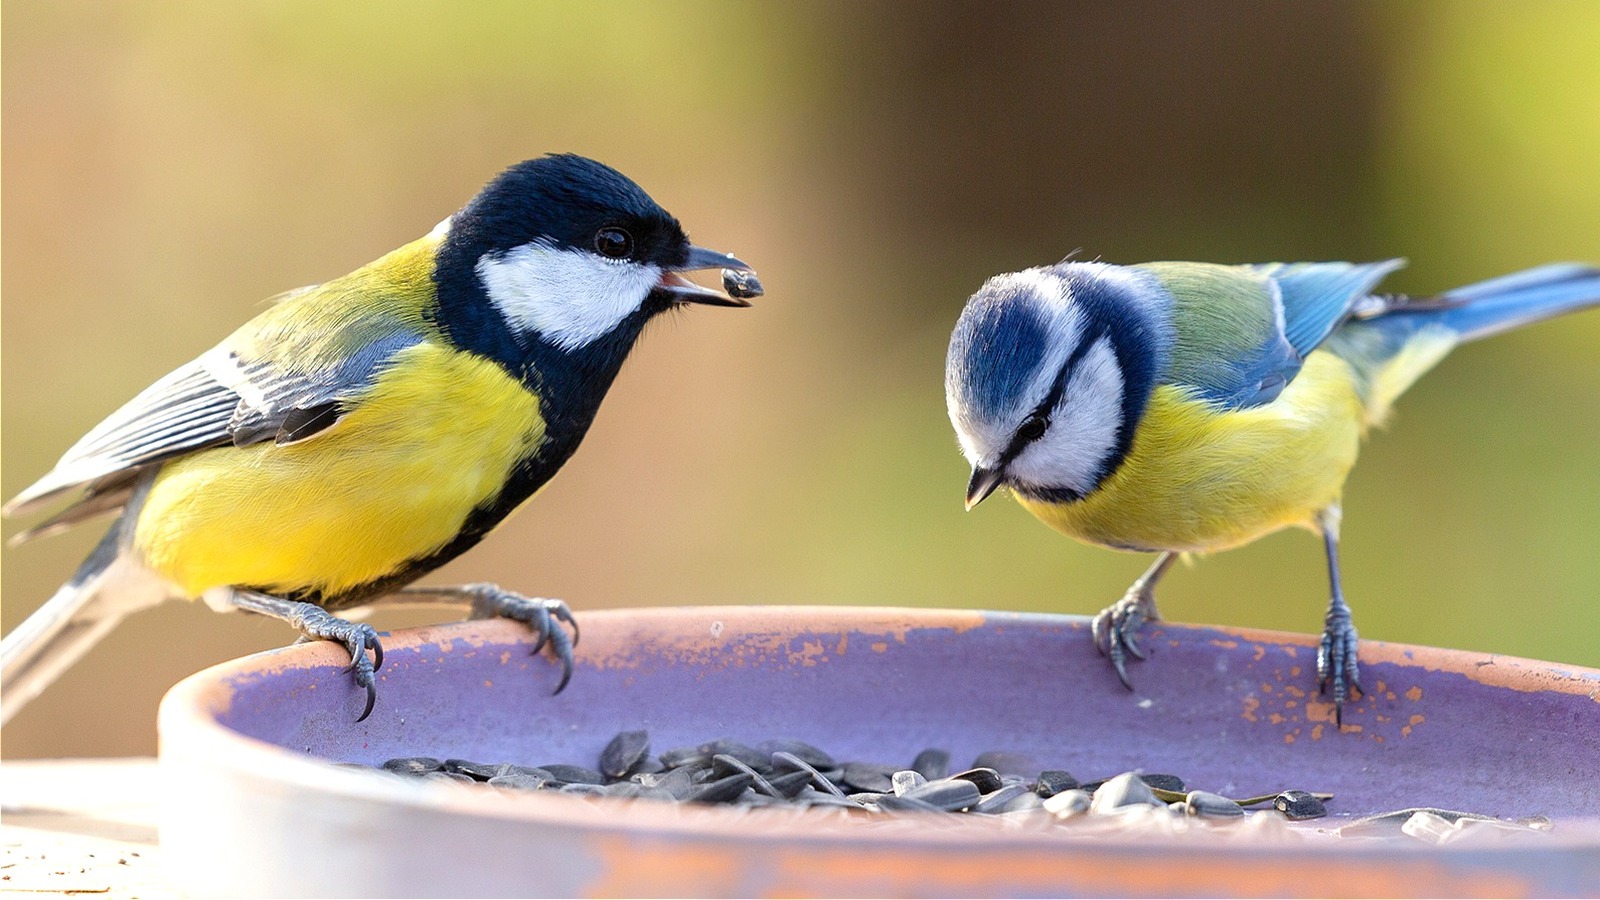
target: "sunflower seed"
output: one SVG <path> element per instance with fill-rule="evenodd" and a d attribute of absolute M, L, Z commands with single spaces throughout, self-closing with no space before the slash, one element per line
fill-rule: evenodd
<path fill-rule="evenodd" d="M 1129 807 L 1148 806 L 1165 806 L 1162 802 L 1156 798 L 1147 786 L 1135 773 L 1127 772 L 1116 776 L 1106 781 L 1094 791 L 1090 812 L 1098 814 Z"/>
<path fill-rule="evenodd" d="M 1048 798 L 1066 790 L 1071 790 L 1079 787 L 1079 783 L 1070 773 L 1063 770 L 1045 770 L 1040 772 L 1035 784 L 1035 790 L 1041 798 Z"/>
<path fill-rule="evenodd" d="M 385 770 L 399 774 L 420 776 L 432 772 L 441 771 L 444 765 L 441 760 L 430 757 L 400 757 L 387 760 L 379 767 Z"/>
<path fill-rule="evenodd" d="M 949 776 L 950 753 L 946 750 L 935 748 L 928 748 L 919 753 L 911 765 L 911 769 L 918 772 L 930 781 L 941 779 Z"/>
<path fill-rule="evenodd" d="M 747 299 L 762 296 L 764 289 L 754 272 L 729 269 L 723 269 L 721 273 L 724 290 L 732 297 L 739 299 Z"/>
<path fill-rule="evenodd" d="M 1308 792 L 1297 790 L 1288 790 L 1277 795 L 1273 802 L 1274 808 L 1291 820 L 1301 820 L 1319 818 L 1327 815 L 1327 810 L 1323 802 Z"/>
<path fill-rule="evenodd" d="M 617 779 L 624 778 L 634 771 L 649 752 L 649 732 L 642 730 L 620 732 L 606 745 L 599 758 L 599 771 L 609 779 Z"/>

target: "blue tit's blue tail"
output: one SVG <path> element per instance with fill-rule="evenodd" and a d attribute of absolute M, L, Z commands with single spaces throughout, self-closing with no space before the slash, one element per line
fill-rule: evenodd
<path fill-rule="evenodd" d="M 1600 304 L 1600 269 L 1582 264 L 1564 263 L 1543 266 L 1448 291 L 1435 297 L 1419 299 L 1374 297 L 1357 305 L 1352 317 L 1333 332 L 1322 347 L 1349 362 L 1365 411 L 1365 423 L 1371 427 L 1385 420 L 1396 398 L 1457 345 L 1570 312 Z"/>
<path fill-rule="evenodd" d="M 1600 268 L 1576 263 L 1557 263 L 1531 269 L 1451 290 L 1437 297 L 1412 304 L 1399 303 L 1384 316 L 1420 316 L 1426 324 L 1439 324 L 1455 332 L 1459 342 L 1476 340 L 1569 312 L 1600 304 Z"/>

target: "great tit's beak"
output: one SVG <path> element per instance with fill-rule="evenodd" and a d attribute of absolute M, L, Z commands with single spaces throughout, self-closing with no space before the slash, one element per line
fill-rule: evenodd
<path fill-rule="evenodd" d="M 746 299 L 731 296 L 721 291 L 696 284 L 683 277 L 679 272 L 712 269 L 727 269 L 746 272 L 753 271 L 752 267 L 729 254 L 696 246 L 690 246 L 687 260 L 681 265 L 663 273 L 657 288 L 668 293 L 674 302 L 730 307 L 748 307 L 752 304 Z"/>
<path fill-rule="evenodd" d="M 987 469 L 977 466 L 973 471 L 966 493 L 965 508 L 969 511 L 993 493 L 1004 482 L 1004 472 L 1000 469 Z"/>

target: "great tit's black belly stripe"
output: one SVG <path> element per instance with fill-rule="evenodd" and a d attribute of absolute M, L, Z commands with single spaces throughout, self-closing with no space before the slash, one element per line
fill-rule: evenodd
<path fill-rule="evenodd" d="M 551 479 L 578 448 L 616 376 L 632 342 L 650 313 L 649 309 L 633 315 L 618 331 L 577 352 L 563 352 L 542 343 L 521 351 L 525 360 L 493 359 L 539 398 L 540 412 L 545 424 L 545 437 L 534 455 L 517 465 L 501 491 L 493 499 L 470 512 L 455 537 L 436 550 L 409 560 L 391 573 L 354 588 L 331 594 L 315 589 L 291 592 L 286 596 L 336 610 L 355 607 L 416 580 L 476 546 L 496 526 Z"/>

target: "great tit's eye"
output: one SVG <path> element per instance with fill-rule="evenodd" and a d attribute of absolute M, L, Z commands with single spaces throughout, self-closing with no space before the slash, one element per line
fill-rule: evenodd
<path fill-rule="evenodd" d="M 1032 414 L 1027 417 L 1018 428 L 1017 435 L 1018 440 L 1023 443 L 1030 443 L 1039 439 L 1046 432 L 1049 423 L 1046 417 L 1036 414 Z"/>
<path fill-rule="evenodd" d="M 628 257 L 633 251 L 633 238 L 626 230 L 615 226 L 609 226 L 599 230 L 596 234 L 594 241 L 595 248 L 600 254 L 613 259 L 622 259 Z"/>

